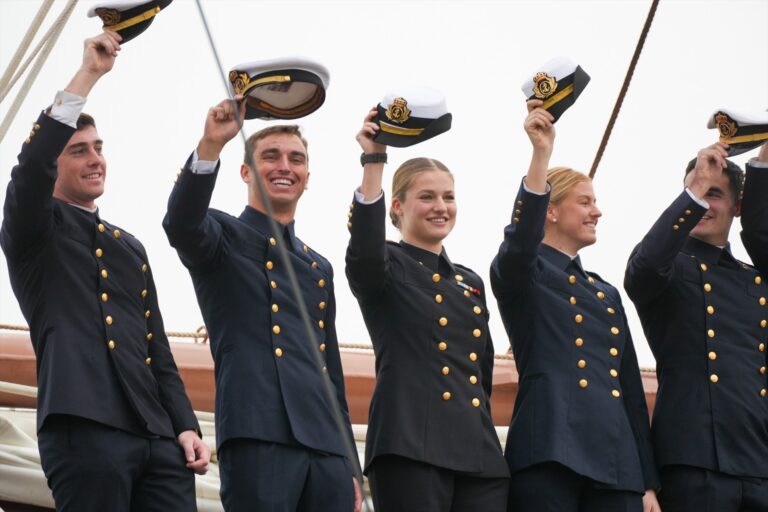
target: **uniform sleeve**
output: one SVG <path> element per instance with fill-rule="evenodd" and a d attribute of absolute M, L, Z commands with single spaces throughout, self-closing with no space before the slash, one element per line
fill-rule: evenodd
<path fill-rule="evenodd" d="M 512 221 L 504 230 L 504 239 L 491 266 L 491 282 L 493 293 L 499 301 L 508 302 L 529 290 L 536 281 L 537 269 L 536 263 L 539 245 L 543 239 L 546 214 L 550 195 L 548 191 L 545 195 L 528 192 L 522 183 L 516 198 Z"/>
<path fill-rule="evenodd" d="M 34 125 L 18 157 L 18 163 L 11 172 L 11 180 L 7 188 L 2 229 L 0 233 L 0 244 L 9 260 L 18 260 L 23 258 L 35 245 L 44 241 L 53 224 L 53 192 L 57 174 L 57 160 L 75 130 L 71 127 L 49 117 L 43 113 Z"/>
<path fill-rule="evenodd" d="M 208 210 L 218 173 L 218 163 L 215 172 L 206 174 L 197 174 L 191 171 L 192 156 L 190 157 L 181 171 L 169 199 L 167 212 L 162 224 L 170 243 L 177 251 L 184 265 L 191 270 L 204 270 L 212 268 L 219 262 L 224 251 L 224 239 L 222 226 L 210 214 Z"/>
<path fill-rule="evenodd" d="M 768 274 L 768 169 L 756 167 L 748 163 L 746 167 L 746 176 L 742 207 L 742 214 L 741 219 L 742 229 L 741 236 L 743 244 L 756 268 L 763 274 Z"/>
<path fill-rule="evenodd" d="M 349 225 L 350 239 L 346 255 L 346 274 L 351 289 L 356 298 L 363 301 L 380 295 L 385 289 L 389 264 L 386 252 L 386 243 L 385 220 L 386 211 L 383 194 L 378 200 L 370 204 L 363 204 L 354 199 L 352 206 Z"/>
<path fill-rule="evenodd" d="M 637 305 L 644 305 L 660 296 L 674 277 L 674 261 L 684 245 L 690 232 L 696 225 L 707 209 L 693 199 L 687 192 L 683 191 L 663 213 L 631 254 L 625 273 L 624 287 L 632 301 Z"/>

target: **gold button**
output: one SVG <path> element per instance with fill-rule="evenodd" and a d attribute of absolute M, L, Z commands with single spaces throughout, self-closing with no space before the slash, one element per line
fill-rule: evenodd
<path fill-rule="evenodd" d="M 151 314 L 150 310 L 146 310 L 145 313 L 145 318 L 149 318 L 151 315 Z"/>
<path fill-rule="evenodd" d="M 272 312 L 277 313 L 279 310 L 279 306 L 276 304 L 272 304 L 271 308 Z"/>
<path fill-rule="evenodd" d="M 38 124 L 35 124 L 34 127 L 35 130 L 38 130 L 42 127 Z"/>
<path fill-rule="evenodd" d="M 148 292 L 145 288 L 143 291 L 142 289 L 141 296 L 142 298 L 146 298 L 148 294 Z"/>
<path fill-rule="evenodd" d="M 576 282 L 576 277 L 574 275 L 570 275 L 568 278 L 569 283 L 571 284 L 575 284 Z"/>
<path fill-rule="evenodd" d="M 513 217 L 513 222 L 518 223 L 520 221 L 519 217 Z"/>
<path fill-rule="evenodd" d="M 108 277 L 108 273 L 106 269 L 102 269 L 101 272 L 101 277 L 106 279 Z"/>
<path fill-rule="evenodd" d="M 766 298 L 764 297 L 760 297 L 758 302 L 759 302 L 760 305 L 763 306 L 766 304 Z"/>
<path fill-rule="evenodd" d="M 613 397 L 618 398 L 620 397 L 620 393 L 619 391 L 614 389 L 611 393 Z"/>
<path fill-rule="evenodd" d="M 107 325 L 111 325 L 113 324 L 113 320 L 112 316 L 107 315 L 105 319 Z"/>
<path fill-rule="evenodd" d="M 572 305 L 576 305 L 577 303 L 577 299 L 573 296 L 571 296 L 569 300 L 569 301 Z"/>
<path fill-rule="evenodd" d="M 614 357 L 617 357 L 618 355 L 618 349 L 614 347 L 611 347 L 609 351 L 610 355 Z"/>
<path fill-rule="evenodd" d="M 282 349 L 278 347 L 274 351 L 275 355 L 279 358 L 282 357 L 283 353 Z"/>
<path fill-rule="evenodd" d="M 582 359 L 578 361 L 577 366 L 582 369 L 586 367 L 586 361 Z"/>
<path fill-rule="evenodd" d="M 327 374 L 327 370 L 328 371 L 326 366 L 323 366 L 322 368 L 322 372 Z"/>
<path fill-rule="evenodd" d="M 763 318 L 760 323 L 761 328 L 765 328 L 768 324 L 768 321 L 764 319 Z"/>
<path fill-rule="evenodd" d="M 686 215 L 690 216 L 692 213 L 692 211 L 688 209 L 685 210 L 685 215 Z"/>
<path fill-rule="evenodd" d="M 271 288 L 275 289 L 277 288 L 277 284 L 276 281 L 272 280 L 271 282 L 270 280 L 270 284 Z"/>
<path fill-rule="evenodd" d="M 618 377 L 618 371 L 615 369 L 610 369 L 610 375 L 615 378 L 616 377 Z"/>
<path fill-rule="evenodd" d="M 760 285 L 762 281 L 761 276 L 756 276 L 754 279 L 755 284 Z"/>
<path fill-rule="evenodd" d="M 435 302 L 439 304 L 442 303 L 443 299 L 443 298 L 441 294 L 437 294 L 435 297 Z"/>
<path fill-rule="evenodd" d="M 608 307 L 607 310 L 608 313 L 611 314 L 615 314 L 615 309 L 611 307 Z"/>
<path fill-rule="evenodd" d="M 517 209 L 513 212 L 517 215 L 521 214 L 521 210 L 519 209 Z"/>
<path fill-rule="evenodd" d="M 351 228 L 352 227 L 352 223 L 350 222 L 348 222 L 347 225 L 348 228 Z"/>
<path fill-rule="evenodd" d="M 612 328 L 611 326 L 611 333 L 614 335 L 618 335 L 620 331 L 617 327 L 613 326 Z"/>
<path fill-rule="evenodd" d="M 701 270 L 706 272 L 708 269 L 707 265 L 705 263 L 701 263 L 700 266 Z"/>
<path fill-rule="evenodd" d="M 447 343 L 443 342 L 440 342 L 438 345 L 439 350 L 441 351 L 445 351 L 447 348 Z"/>
<path fill-rule="evenodd" d="M 674 225 L 673 226 L 673 230 L 678 230 L 679 228 L 680 227 L 676 224 Z"/>
<path fill-rule="evenodd" d="M 116 348 L 116 344 L 114 340 L 109 340 L 108 344 L 108 348 L 111 350 L 113 350 Z"/>
<path fill-rule="evenodd" d="M 524 204 L 522 200 L 519 200 L 516 202 L 517 206 L 522 206 Z"/>
<path fill-rule="evenodd" d="M 760 343 L 758 347 L 759 351 L 761 352 L 765 352 L 766 345 L 764 344 L 766 343 Z"/>
<path fill-rule="evenodd" d="M 455 276 L 455 280 L 461 282 L 464 280 L 463 276 L 458 274 L 456 275 Z"/>
<path fill-rule="evenodd" d="M 353 214 L 351 211 L 349 212 L 348 212 L 347 216 L 349 217 L 347 218 L 352 218 Z"/>
<path fill-rule="evenodd" d="M 473 398 L 472 403 L 473 406 L 475 407 L 479 407 L 480 405 L 480 400 L 477 398 Z"/>
<path fill-rule="evenodd" d="M 322 301 L 318 304 L 318 308 L 321 310 L 325 310 L 326 308 L 326 302 Z"/>
<path fill-rule="evenodd" d="M 579 347 L 583 346 L 584 342 L 582 338 L 578 338 L 575 340 L 575 344 L 578 348 Z"/>
<path fill-rule="evenodd" d="M 147 357 L 145 360 L 145 364 L 148 365 L 152 364 L 151 363 L 151 359 L 152 361 L 151 357 Z"/>
<path fill-rule="evenodd" d="M 274 237 L 270 237 L 269 240 L 269 244 L 273 246 L 276 246 L 276 239 Z"/>
<path fill-rule="evenodd" d="M 716 383 L 719 381 L 719 377 L 715 374 L 711 374 L 713 375 L 710 375 L 710 380 L 712 383 Z"/>
<path fill-rule="evenodd" d="M 443 400 L 447 401 L 451 399 L 451 393 L 446 391 L 442 395 Z"/>
<path fill-rule="evenodd" d="M 467 290 L 465 290 L 464 293 L 465 297 L 469 298 L 471 296 L 469 291 Z"/>
<path fill-rule="evenodd" d="M 678 222 L 682 224 L 683 223 L 685 222 L 685 218 L 681 217 L 679 219 L 678 217 Z"/>
<path fill-rule="evenodd" d="M 707 292 L 711 292 L 712 288 L 711 284 L 707 283 L 705 283 L 704 286 L 704 290 Z"/>
<path fill-rule="evenodd" d="M 582 388 L 587 388 L 588 384 L 588 382 L 586 379 L 583 379 L 579 380 L 579 386 Z"/>
<path fill-rule="evenodd" d="M 148 268 L 147 264 L 143 264 L 141 268 L 141 271 L 144 273 L 146 273 L 148 269 Z"/>
<path fill-rule="evenodd" d="M 108 300 L 108 294 L 106 293 L 102 293 L 101 296 L 101 301 L 103 302 L 107 302 Z"/>
<path fill-rule="evenodd" d="M 448 319 L 445 317 L 441 317 L 439 320 L 439 325 L 442 326 L 446 326 L 448 322 Z"/>
<path fill-rule="evenodd" d="M 761 388 L 760 395 L 761 397 L 765 397 L 768 392 L 764 387 L 762 390 Z"/>
<path fill-rule="evenodd" d="M 441 277 L 439 274 L 436 273 L 432 275 L 432 281 L 436 283 L 440 281 Z"/>
<path fill-rule="evenodd" d="M 268 270 L 272 270 L 274 266 L 274 265 L 272 261 L 267 261 L 265 266 Z"/>
<path fill-rule="evenodd" d="M 605 298 L 605 293 L 601 291 L 598 291 L 597 293 L 597 297 L 602 300 Z"/>
<path fill-rule="evenodd" d="M 574 318 L 575 322 L 580 324 L 581 323 L 583 322 L 583 316 L 580 314 L 576 314 Z"/>
<path fill-rule="evenodd" d="M 479 329 L 474 329 L 473 331 L 473 335 L 475 338 L 479 338 L 482 334 L 481 330 Z"/>
<path fill-rule="evenodd" d="M 323 288 L 325 285 L 325 281 L 324 279 L 320 279 L 318 282 L 318 286 L 321 288 Z"/>
<path fill-rule="evenodd" d="M 319 328 L 322 329 L 324 328 L 324 322 L 323 320 L 319 320 L 318 323 Z"/>
<path fill-rule="evenodd" d="M 708 354 L 708 356 L 709 360 L 713 361 L 717 359 L 717 355 L 716 352 L 712 351 L 711 350 Z"/>
<path fill-rule="evenodd" d="M 119 238 L 121 234 L 121 232 L 117 229 L 116 228 L 113 232 L 114 239 L 115 238 Z"/>
<path fill-rule="evenodd" d="M 315 261 L 314 260 L 311 264 L 312 269 L 313 268 L 317 268 L 318 266 L 317 262 Z"/>
<path fill-rule="evenodd" d="M 308 251 L 308 246 L 304 244 L 303 246 L 303 250 L 306 254 Z"/>
<path fill-rule="evenodd" d="M 479 315 L 483 312 L 482 311 L 481 307 L 477 306 L 474 306 L 473 309 L 474 313 L 478 315 Z"/>
<path fill-rule="evenodd" d="M 762 367 L 761 367 L 759 371 L 761 373 L 759 374 L 765 375 L 766 373 L 766 367 L 764 366 Z"/>
<path fill-rule="evenodd" d="M 103 251 L 101 248 L 97 248 L 95 251 L 95 254 L 97 258 L 101 258 L 103 255 Z"/>
<path fill-rule="evenodd" d="M 97 225 L 97 227 L 98 231 L 102 233 L 105 232 L 106 228 L 104 224 L 101 223 Z"/>
<path fill-rule="evenodd" d="M 476 384 L 478 381 L 477 377 L 474 375 L 472 375 L 471 377 L 470 375 L 469 382 L 472 384 Z"/>
<path fill-rule="evenodd" d="M 153 335 L 150 331 L 148 334 L 147 332 L 146 339 L 147 341 L 151 341 L 153 339 Z"/>
<path fill-rule="evenodd" d="M 469 354 L 469 359 L 472 361 L 476 361 L 477 359 L 477 354 L 473 352 Z"/>
<path fill-rule="evenodd" d="M 715 336 L 716 335 L 714 330 L 713 329 L 709 329 L 707 332 L 708 337 L 710 338 L 714 338 Z"/>
<path fill-rule="evenodd" d="M 281 330 L 280 326 L 278 325 L 274 325 L 272 329 L 273 333 L 277 335 L 280 334 Z"/>
<path fill-rule="evenodd" d="M 709 305 L 706 309 L 708 314 L 712 315 L 713 313 L 714 315 L 715 310 L 713 306 Z"/>
<path fill-rule="evenodd" d="M 319 350 L 322 352 L 324 352 L 326 348 L 326 344 L 325 343 L 321 343 L 319 346 Z"/>
<path fill-rule="evenodd" d="M 589 276 L 588 278 L 588 282 L 591 284 L 594 284 L 595 281 L 593 277 Z"/>
<path fill-rule="evenodd" d="M 442 368 L 442 373 L 443 375 L 447 375 L 451 372 L 450 371 L 449 367 L 446 366 Z"/>

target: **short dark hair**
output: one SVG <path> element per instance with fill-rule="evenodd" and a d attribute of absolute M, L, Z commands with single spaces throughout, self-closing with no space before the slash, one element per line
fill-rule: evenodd
<path fill-rule="evenodd" d="M 76 122 L 76 130 L 79 131 L 84 129 L 90 126 L 96 128 L 96 124 L 94 118 L 88 114 L 84 113 L 80 113 Z"/>
<path fill-rule="evenodd" d="M 730 191 L 735 203 L 742 197 L 744 186 L 744 173 L 740 167 L 730 160 L 726 159 L 727 166 L 724 171 L 728 178 Z M 693 158 L 688 164 L 685 171 L 685 177 L 696 167 L 697 158 Z"/>
<path fill-rule="evenodd" d="M 246 142 L 245 149 L 244 162 L 247 162 L 251 156 L 247 153 L 249 147 L 252 153 L 258 141 L 271 135 L 276 134 L 285 134 L 294 135 L 298 137 L 302 143 L 306 151 L 308 151 L 308 142 L 302 135 L 300 127 L 297 125 L 273 125 L 275 126 L 270 126 L 256 132 L 249 136 Z"/>

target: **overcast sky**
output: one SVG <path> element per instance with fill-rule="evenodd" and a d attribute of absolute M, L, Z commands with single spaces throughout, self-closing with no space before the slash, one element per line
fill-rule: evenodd
<path fill-rule="evenodd" d="M 388 200 L 392 172 L 406 159 L 417 156 L 437 157 L 455 173 L 459 211 L 457 225 L 445 245 L 452 260 L 473 268 L 488 281 L 488 269 L 510 217 L 512 202 L 530 157 L 530 145 L 522 129 L 525 107 L 520 85 L 549 58 L 567 54 L 593 77 L 578 101 L 557 124 L 557 139 L 552 164 L 589 170 L 625 74 L 651 1 L 319 1 L 240 1 L 210 0 L 203 2 L 225 69 L 243 62 L 289 55 L 303 55 L 324 62 L 332 79 L 324 107 L 299 121 L 309 141 L 311 179 L 296 216 L 297 235 L 334 263 L 338 307 L 337 326 L 341 342 L 368 343 L 369 337 L 343 274 L 348 204 L 362 175 L 355 135 L 365 113 L 389 90 L 401 84 L 427 85 L 444 91 L 454 121 L 450 132 L 409 149 L 392 148 L 384 182 Z M 581 251 L 584 265 L 621 289 L 625 264 L 631 250 L 663 210 L 682 189 L 682 170 L 697 150 L 717 140 L 717 132 L 706 128 L 707 117 L 720 106 L 758 111 L 768 107 L 768 0 L 662 0 L 631 86 L 594 183 L 602 213 L 596 245 Z M 112 72 L 95 86 L 85 110 L 96 117 L 108 164 L 107 192 L 98 202 L 102 216 L 137 236 L 148 250 L 159 292 L 167 330 L 194 331 L 202 322 L 190 278 L 166 239 L 161 222 L 176 173 L 199 140 L 206 110 L 226 95 L 193 1 L 177 0 L 158 16 L 148 31 L 125 45 Z M 85 17 L 92 2 L 80 1 L 0 148 L 0 181 L 3 192 L 20 146 L 39 112 L 68 81 L 80 63 L 82 40 L 101 31 L 101 20 Z M 30 0 L 0 0 L 0 68 L 4 71 L 41 2 Z M 226 147 L 212 206 L 238 215 L 246 203 L 246 187 L 239 179 L 242 146 L 238 138 Z M 0 254 L 0 323 L 24 324 L 9 284 L 4 258 Z M 631 302 L 623 295 L 642 367 L 654 364 Z M 491 295 L 491 329 L 498 351 L 506 350 L 508 341 Z M 736 222 L 730 235 L 737 258 L 748 260 L 738 236 L 740 228 Z M 57 0 L 41 33 L 67 2 Z M 246 132 L 258 131 L 267 122 L 247 121 Z M 3 117 L 19 87 L 0 106 Z M 755 151 L 734 158 L 741 165 Z M 391 225 L 387 236 L 400 239 Z"/>

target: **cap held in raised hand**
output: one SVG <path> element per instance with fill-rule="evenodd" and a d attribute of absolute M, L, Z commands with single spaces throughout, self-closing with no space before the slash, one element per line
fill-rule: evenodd
<path fill-rule="evenodd" d="M 172 2 L 172 0 L 134 1 L 114 1 L 98 2 L 91 7 L 87 13 L 89 17 L 98 16 L 103 22 L 103 29 L 119 33 L 122 38 L 121 44 L 129 41 L 145 31 L 154 20 L 155 16 Z"/>
<path fill-rule="evenodd" d="M 542 107 L 553 115 L 555 122 L 570 107 L 571 107 L 590 81 L 590 76 L 579 66 L 566 57 L 558 57 L 549 61 L 532 73 L 530 78 L 523 83 L 522 90 L 528 100 L 539 99 L 543 101 Z"/>
<path fill-rule="evenodd" d="M 729 109 L 720 109 L 711 115 L 706 126 L 711 129 L 717 128 L 720 133 L 719 141 L 729 145 L 728 155 L 732 156 L 740 154 L 760 146 L 768 141 L 768 112 L 753 112 L 749 113 L 739 112 Z"/>
<path fill-rule="evenodd" d="M 407 147 L 417 144 L 447 131 L 451 128 L 452 116 L 448 111 L 444 95 L 440 92 L 432 88 L 417 86 L 405 86 L 386 94 L 377 107 L 378 114 L 374 120 L 381 128 L 373 139 L 378 143 L 396 147 Z"/>

